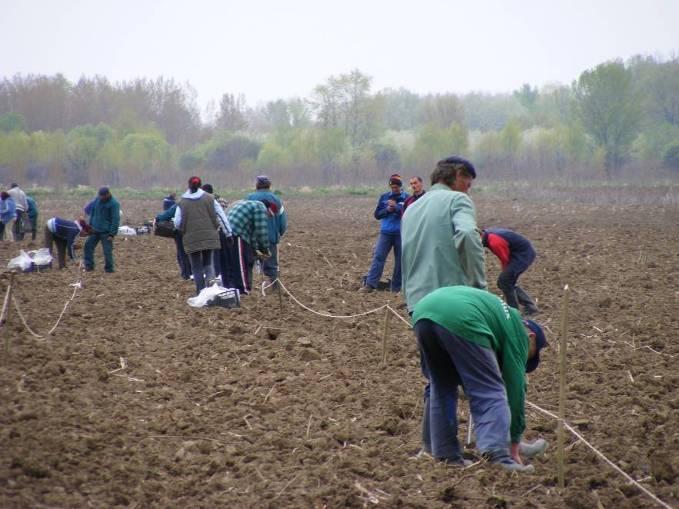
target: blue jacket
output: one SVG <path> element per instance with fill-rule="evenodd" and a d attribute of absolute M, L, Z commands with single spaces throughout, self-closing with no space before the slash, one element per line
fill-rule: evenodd
<path fill-rule="evenodd" d="M 68 254 L 71 259 L 75 259 L 74 248 L 74 244 L 79 235 L 81 230 L 75 222 L 63 219 L 58 217 L 54 217 L 47 221 L 47 227 L 52 232 L 53 236 L 66 241 L 67 243 L 67 250 Z"/>
<path fill-rule="evenodd" d="M 276 194 L 270 191 L 264 190 L 259 190 L 248 195 L 246 199 L 253 201 L 267 201 L 275 203 L 277 210 L 275 214 L 269 216 L 268 220 L 269 240 L 270 244 L 278 244 L 281 238 L 287 230 L 288 222 L 287 215 L 282 202 Z"/>
<path fill-rule="evenodd" d="M 169 195 L 163 199 L 163 210 L 165 211 L 172 207 L 172 206 L 176 204 L 176 200 Z"/>
<path fill-rule="evenodd" d="M 4 200 L 0 199 L 0 221 L 5 224 L 8 223 L 16 218 L 16 205 L 14 201 L 11 197 Z"/>
<path fill-rule="evenodd" d="M 27 212 L 28 218 L 33 220 L 37 218 L 38 216 L 38 210 L 37 205 L 35 201 L 32 197 L 28 196 L 27 197 L 27 203 L 28 207 Z"/>
<path fill-rule="evenodd" d="M 94 201 L 87 205 L 86 209 L 89 209 L 90 219 L 89 223 L 95 232 L 100 233 L 104 233 L 110 236 L 117 236 L 120 220 L 120 206 L 118 202 L 115 198 L 111 197 L 106 203 L 97 198 Z"/>
<path fill-rule="evenodd" d="M 390 191 L 381 195 L 379 199 L 373 216 L 381 222 L 380 232 L 387 234 L 400 234 L 401 218 L 403 210 L 403 206 L 405 201 L 409 195 L 403 191 L 399 193 L 393 193 Z M 387 210 L 387 201 L 394 199 L 398 204 L 392 212 Z"/>
<path fill-rule="evenodd" d="M 169 221 L 173 219 L 175 215 L 177 204 L 175 203 L 170 206 L 170 207 L 166 209 L 161 213 L 157 215 L 156 216 L 156 222 L 167 221 Z"/>

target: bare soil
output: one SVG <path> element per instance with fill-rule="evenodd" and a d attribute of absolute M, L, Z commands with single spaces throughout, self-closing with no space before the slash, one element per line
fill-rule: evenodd
<path fill-rule="evenodd" d="M 116 274 L 104 275 L 100 258 L 95 272 L 82 275 L 84 283 L 54 334 L 41 341 L 28 334 L 13 311 L 8 325 L 9 357 L 2 351 L 0 375 L 0 507 L 368 507 L 591 507 L 644 508 L 658 506 L 571 436 L 568 441 L 567 486 L 562 494 L 556 489 L 555 420 L 528 409 L 526 436 L 545 438 L 553 445 L 544 457 L 535 460 L 535 475 L 511 475 L 485 463 L 465 470 L 414 457 L 419 448 L 422 381 L 413 335 L 401 321 L 391 319 L 387 368 L 381 368 L 383 313 L 347 320 L 322 318 L 304 310 L 284 295 L 281 310 L 277 293 L 247 295 L 239 310 L 189 308 L 185 300 L 194 293 L 193 283 L 179 280 L 172 240 L 149 236 L 115 240 Z M 524 197 L 475 195 L 480 224 L 511 227 L 531 238 L 539 253 L 536 263 L 522 278 L 523 286 L 537 299 L 551 342 L 539 370 L 531 376 L 527 399 L 553 412 L 558 409 L 557 335 L 563 285 L 572 288 L 571 319 L 568 335 L 568 419 L 595 447 L 671 506 L 679 504 L 679 246 L 677 204 L 589 204 L 556 199 L 546 203 L 530 203 Z M 397 307 L 402 298 L 387 292 L 357 294 L 358 281 L 368 267 L 378 224 L 372 217 L 373 197 L 287 199 L 291 227 L 281 246 L 282 280 L 298 299 L 315 310 L 337 314 L 361 313 L 388 302 Z M 31 327 L 43 335 L 52 327 L 81 274 L 75 269 L 18 275 L 16 297 Z M 159 204 L 148 201 L 122 202 L 127 224 L 138 225 L 155 214 Z M 81 203 L 52 200 L 42 204 L 43 217 L 74 215 Z M 18 254 L 17 244 L 0 244 L 0 263 Z M 497 261 L 487 256 L 490 289 L 496 293 Z M 466 403 L 461 405 L 461 436 L 467 427 Z"/>

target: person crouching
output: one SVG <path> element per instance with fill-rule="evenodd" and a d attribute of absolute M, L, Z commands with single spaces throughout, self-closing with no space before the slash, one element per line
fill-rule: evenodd
<path fill-rule="evenodd" d="M 44 232 L 44 247 L 48 249 L 52 255 L 53 244 L 56 244 L 57 250 L 58 268 L 63 269 L 66 265 L 66 253 L 72 261 L 75 259 L 74 249 L 75 241 L 80 237 L 86 237 L 92 232 L 92 228 L 86 223 L 84 219 L 79 219 L 75 221 L 71 221 L 57 217 L 52 217 L 46 222 Z"/>
<path fill-rule="evenodd" d="M 520 455 L 521 438 L 525 428 L 525 373 L 533 371 L 538 366 L 540 350 L 547 345 L 544 333 L 538 324 L 529 320 L 524 321 L 517 310 L 510 307 L 497 296 L 486 291 L 465 286 L 442 287 L 424 297 L 415 305 L 413 317 L 414 330 L 431 383 L 431 394 L 424 412 L 425 420 L 428 415 L 428 433 L 423 433 L 425 451 L 442 461 L 462 465 L 463 459 L 457 436 L 457 400 L 458 386 L 462 385 L 469 401 L 477 438 L 477 447 L 489 461 L 511 471 L 530 472 L 534 467 L 523 465 Z"/>

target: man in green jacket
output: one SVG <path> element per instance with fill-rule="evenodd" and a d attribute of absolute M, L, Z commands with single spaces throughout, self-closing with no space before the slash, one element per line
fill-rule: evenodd
<path fill-rule="evenodd" d="M 418 301 L 432 291 L 444 286 L 465 285 L 483 289 L 487 288 L 484 260 L 484 251 L 477 226 L 475 207 L 466 193 L 453 190 L 460 173 L 476 176 L 474 167 L 468 160 L 452 156 L 439 162 L 431 177 L 432 187 L 424 196 L 408 207 L 403 217 L 401 226 L 402 248 L 402 273 L 404 294 L 409 312 L 413 310 Z"/>
<path fill-rule="evenodd" d="M 108 187 L 101 187 L 95 200 L 87 205 L 86 209 L 90 215 L 90 225 L 93 231 L 85 243 L 83 257 L 85 270 L 90 271 L 94 270 L 94 252 L 98 243 L 101 242 L 105 261 L 104 271 L 108 273 L 114 272 L 113 244 L 113 239 L 117 235 L 120 221 L 120 206 L 117 200 L 112 196 Z"/>
<path fill-rule="evenodd" d="M 523 465 L 519 453 L 521 438 L 525 428 L 525 373 L 533 371 L 538 366 L 540 351 L 547 343 L 543 332 L 539 325 L 529 320 L 523 320 L 517 311 L 489 292 L 465 286 L 439 288 L 418 301 L 413 314 L 414 329 L 431 384 L 429 427 L 431 453 L 437 459 L 451 463 L 462 463 L 462 456 L 457 436 L 457 389 L 461 384 L 469 401 L 477 438 L 477 447 L 490 461 L 512 471 L 533 471 L 532 467 Z"/>

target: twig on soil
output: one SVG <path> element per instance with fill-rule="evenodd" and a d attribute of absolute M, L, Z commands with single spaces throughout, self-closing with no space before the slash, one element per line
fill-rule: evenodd
<path fill-rule="evenodd" d="M 301 474 L 301 472 L 296 475 L 289 481 L 288 481 L 282 489 L 278 492 L 274 498 L 275 499 L 279 497 Z"/>
<path fill-rule="evenodd" d="M 120 366 L 120 367 L 111 371 L 109 371 L 109 374 L 112 374 L 122 370 L 124 370 L 127 368 L 127 364 L 126 360 L 122 357 L 119 358 Z"/>
<path fill-rule="evenodd" d="M 307 440 L 309 438 L 310 430 L 312 419 L 312 414 L 310 414 L 307 425 L 306 430 L 306 434 L 305 436 Z"/>
<path fill-rule="evenodd" d="M 543 487 L 543 485 L 541 484 L 539 484 L 521 494 L 519 498 L 521 499 L 523 498 L 527 495 L 541 487 Z"/>
<path fill-rule="evenodd" d="M 267 480 L 260 471 L 257 467 L 256 465 L 254 468 L 254 469 L 260 478 L 263 482 L 267 482 Z"/>
<path fill-rule="evenodd" d="M 631 383 L 635 383 L 635 381 L 630 371 L 628 369 L 627 373 L 629 378 L 631 382 Z"/>
<path fill-rule="evenodd" d="M 263 401 L 265 404 L 273 392 L 277 384 L 278 383 L 274 383 L 273 385 L 264 398 L 264 401 Z"/>
<path fill-rule="evenodd" d="M 114 374 L 114 376 L 125 378 L 127 378 L 128 381 L 135 382 L 145 382 L 145 380 L 122 374 Z"/>
<path fill-rule="evenodd" d="M 243 417 L 243 419 L 245 422 L 249 430 L 251 430 L 253 429 L 249 422 L 247 418 L 248 417 L 247 415 Z"/>

